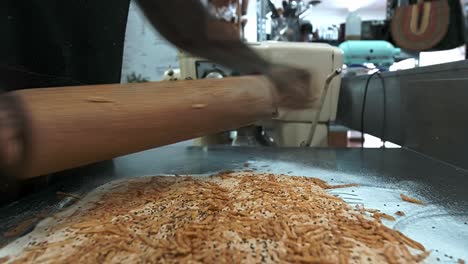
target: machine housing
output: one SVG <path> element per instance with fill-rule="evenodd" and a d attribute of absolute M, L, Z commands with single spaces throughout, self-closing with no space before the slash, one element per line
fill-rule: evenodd
<path fill-rule="evenodd" d="M 322 95 L 327 77 L 337 69 L 343 66 L 343 54 L 341 50 L 328 44 L 281 42 L 262 42 L 249 44 L 251 48 L 264 58 L 272 63 L 293 66 L 309 70 L 312 76 L 311 87 L 311 108 L 304 110 L 299 110 L 278 109 L 278 116 L 271 120 L 264 120 L 259 123 L 278 146 L 293 147 L 300 146 L 309 135 L 314 117 L 319 111 L 319 100 Z M 179 56 L 181 79 L 220 78 L 239 75 L 236 71 L 180 51 Z M 336 119 L 338 100 L 340 90 L 341 78 L 335 78 L 332 82 L 328 91 L 324 105 L 322 109 L 312 146 L 328 146 L 328 123 Z M 202 140 L 200 144 L 204 145 L 208 140 Z"/>

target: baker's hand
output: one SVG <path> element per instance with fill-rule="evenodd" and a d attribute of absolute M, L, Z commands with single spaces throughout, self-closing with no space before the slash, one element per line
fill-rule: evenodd
<path fill-rule="evenodd" d="M 301 109 L 309 107 L 311 103 L 311 91 L 310 87 L 311 83 L 311 77 L 310 72 L 306 71 L 306 70 L 294 67 L 277 65 L 273 65 L 267 73 L 267 77 L 272 81 L 275 87 L 274 92 L 275 102 L 278 106 L 293 109 Z"/>
<path fill-rule="evenodd" d="M 18 179 L 21 175 L 22 170 L 26 156 L 26 132 L 27 134 L 25 113 L 20 100 L 12 93 L 0 94 L 0 196 L 0 202 L 15 197 L 18 193 L 17 187 Z"/>

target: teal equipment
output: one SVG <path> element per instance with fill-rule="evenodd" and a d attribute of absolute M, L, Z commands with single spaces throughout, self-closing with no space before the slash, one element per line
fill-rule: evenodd
<path fill-rule="evenodd" d="M 347 41 L 341 44 L 339 48 L 343 50 L 344 54 L 344 63 L 349 66 L 356 65 L 362 65 L 368 63 L 372 63 L 378 67 L 387 68 L 391 66 L 395 61 L 395 56 L 401 54 L 401 49 L 395 47 L 390 43 L 385 41 L 361 40 L 353 40 L 351 41 Z"/>

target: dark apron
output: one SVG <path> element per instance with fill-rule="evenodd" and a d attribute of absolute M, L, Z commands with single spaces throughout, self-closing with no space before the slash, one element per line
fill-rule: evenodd
<path fill-rule="evenodd" d="M 93 84 L 119 83 L 121 74 L 124 41 L 130 0 L 2 0 L 0 4 L 0 33 L 2 37 L 0 43 L 0 92 L 20 89 Z M 0 204 L 10 201 L 35 190 L 40 190 L 49 183 L 47 176 L 23 182 L 18 187 L 16 182 L 3 178 L 0 170 L 0 181 L 2 192 L 0 199 Z"/>
<path fill-rule="evenodd" d="M 9 90 L 55 86 L 63 86 L 87 84 L 119 83 L 120 79 L 124 41 L 129 5 L 130 0 L 36 0 L 3 0 L 0 5 L 0 33 L 2 37 L 0 44 L 0 89 Z"/>

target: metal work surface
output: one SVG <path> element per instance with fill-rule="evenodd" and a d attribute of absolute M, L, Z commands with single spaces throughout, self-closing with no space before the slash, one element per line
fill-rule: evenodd
<path fill-rule="evenodd" d="M 468 133 L 468 105 L 466 101 L 468 94 L 468 61 L 457 62 L 394 72 L 380 73 L 384 80 L 384 87 L 378 76 L 373 76 L 368 88 L 364 119 L 362 121 L 361 117 L 365 87 L 369 76 L 349 77 L 343 79 L 339 102 L 338 119 L 340 123 L 353 129 L 360 130 L 363 121 L 365 132 L 387 140 L 468 170 L 468 156 L 464 153 L 468 146 L 468 137 L 464 136 Z M 386 103 L 386 110 L 384 107 L 384 99 Z M 386 121 L 384 117 L 384 111 L 386 115 Z"/>
<path fill-rule="evenodd" d="M 51 213 L 67 204 L 70 198 L 60 199 L 55 195 L 57 191 L 83 195 L 100 185 L 118 179 L 151 175 L 206 175 L 225 170 L 245 170 L 244 163 L 249 162 L 249 169 L 261 172 L 316 177 L 327 181 L 332 184 L 356 183 L 362 186 L 332 191 L 353 205 L 362 204 L 367 208 L 378 209 L 393 216 L 398 210 L 406 213 L 406 217 L 397 217 L 397 221 L 385 223 L 419 241 L 433 252 L 428 262 L 445 263 L 456 263 L 458 258 L 468 259 L 468 192 L 464 189 L 468 184 L 468 173 L 464 171 L 405 149 L 331 149 L 231 147 L 165 147 L 123 157 L 111 161 L 66 173 L 59 178 L 51 179 L 48 188 L 0 209 L 0 232 L 3 234 L 17 224 L 34 217 L 40 212 Z M 398 197 L 401 193 L 423 200 L 429 205 L 423 206 L 404 202 Z M 7 242 L 7 238 L 2 238 L 3 243 Z"/>

